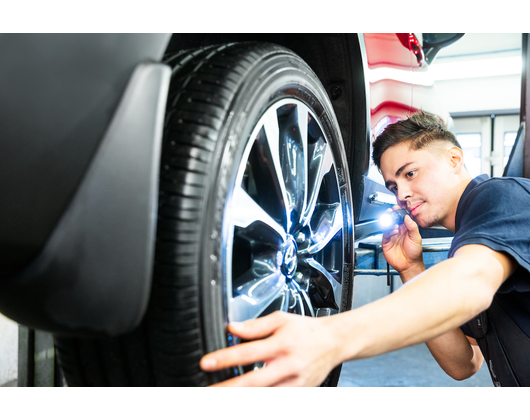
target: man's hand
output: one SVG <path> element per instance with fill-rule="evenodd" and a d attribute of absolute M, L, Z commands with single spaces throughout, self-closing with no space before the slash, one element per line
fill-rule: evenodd
<path fill-rule="evenodd" d="M 422 240 L 418 226 L 408 215 L 404 218 L 404 223 L 383 235 L 382 246 L 383 252 L 387 261 L 394 269 L 400 273 L 401 278 L 404 283 L 420 273 L 425 270 L 422 255 Z M 396 205 L 392 210 L 398 210 L 401 208 Z"/>
<path fill-rule="evenodd" d="M 247 365 L 262 361 L 266 363 L 265 367 L 228 380 L 214 386 L 316 386 L 322 383 L 332 369 L 342 361 L 338 357 L 337 336 L 329 326 L 330 317 L 316 318 L 304 317 L 283 312 L 276 312 L 265 317 L 247 321 L 243 323 L 229 323 L 229 331 L 241 338 L 247 340 L 260 340 L 244 343 L 217 351 L 207 355 L 201 360 L 201 369 L 208 371 L 212 371 L 239 365 Z"/>

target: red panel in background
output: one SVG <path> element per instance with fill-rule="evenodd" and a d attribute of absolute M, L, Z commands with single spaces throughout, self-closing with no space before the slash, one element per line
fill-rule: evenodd
<path fill-rule="evenodd" d="M 412 104 L 412 86 L 410 82 L 412 75 L 413 56 L 410 47 L 409 34 L 383 33 L 385 34 L 363 34 L 366 48 L 368 70 L 368 77 L 370 88 L 370 101 L 372 142 L 382 129 L 392 121 L 404 119 L 411 110 Z"/>
<path fill-rule="evenodd" d="M 447 122 L 450 117 L 437 96 L 433 81 L 429 74 L 429 67 L 425 60 L 425 56 L 419 39 L 412 33 L 385 33 L 383 34 L 363 34 L 366 48 L 368 71 L 368 78 L 370 89 L 370 98 L 372 141 L 389 123 L 404 119 L 412 112 L 421 110 L 440 116 Z"/>

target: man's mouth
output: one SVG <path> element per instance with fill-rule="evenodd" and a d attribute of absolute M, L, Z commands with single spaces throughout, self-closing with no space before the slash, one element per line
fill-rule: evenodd
<path fill-rule="evenodd" d="M 412 216 L 416 216 L 419 211 L 419 210 L 424 203 L 425 202 L 422 202 L 418 204 L 415 204 L 409 207 L 409 210 Z"/>

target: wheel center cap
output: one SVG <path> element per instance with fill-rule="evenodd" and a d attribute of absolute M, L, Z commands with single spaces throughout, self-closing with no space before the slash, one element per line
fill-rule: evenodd
<path fill-rule="evenodd" d="M 290 278 L 293 276 L 296 271 L 298 259 L 297 254 L 297 247 L 295 241 L 291 238 L 285 242 L 283 249 L 283 257 L 282 270 L 285 275 Z"/>

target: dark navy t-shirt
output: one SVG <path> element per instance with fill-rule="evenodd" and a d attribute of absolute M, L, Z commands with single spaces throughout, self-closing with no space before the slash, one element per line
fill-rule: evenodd
<path fill-rule="evenodd" d="M 447 257 L 452 257 L 459 247 L 470 244 L 481 244 L 487 246 L 495 251 L 504 252 L 512 256 L 519 265 L 515 272 L 501 285 L 494 298 L 516 324 L 530 337 L 530 179 L 505 177 L 499 178 L 490 178 L 484 174 L 475 178 L 469 183 L 460 199 L 457 209 L 455 223 L 455 235 Z M 470 329 L 465 324 L 462 329 L 465 334 L 473 337 Z"/>

